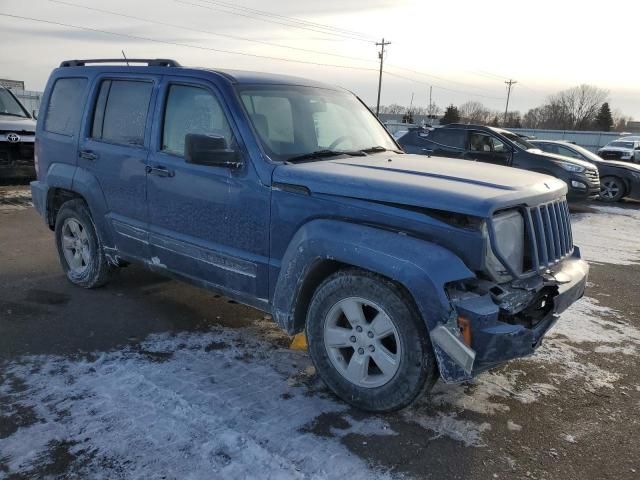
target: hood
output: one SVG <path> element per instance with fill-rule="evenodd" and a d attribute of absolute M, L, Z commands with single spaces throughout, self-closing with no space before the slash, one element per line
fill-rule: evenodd
<path fill-rule="evenodd" d="M 481 217 L 490 216 L 496 209 L 525 204 L 533 206 L 566 195 L 567 188 L 565 183 L 553 177 L 519 169 L 475 162 L 441 157 L 429 157 L 421 155 L 381 153 L 364 157 L 352 157 L 296 164 L 281 164 L 273 171 L 273 182 L 306 186 L 311 193 L 352 198 L 448 211 Z"/>
<path fill-rule="evenodd" d="M 538 149 L 532 150 L 528 150 L 528 152 L 556 161 L 561 161 L 570 163 L 581 166 L 588 170 L 592 170 L 595 168 L 593 164 L 587 161 L 565 156 L 553 153 L 543 151 Z"/>
<path fill-rule="evenodd" d="M 600 167 L 607 166 L 605 167 L 622 168 L 631 171 L 635 172 L 640 173 L 640 164 L 636 164 L 623 161 L 607 160 L 599 160 L 597 164 L 599 168 Z"/>
<path fill-rule="evenodd" d="M 628 153 L 633 152 L 634 148 L 616 147 L 608 147 L 606 146 L 598 150 L 598 152 L 619 152 Z"/>
<path fill-rule="evenodd" d="M 36 121 L 31 118 L 23 118 L 12 116 L 4 115 L 0 114 L 0 131 L 4 130 L 13 131 L 18 134 L 22 132 L 35 132 L 36 128 Z"/>

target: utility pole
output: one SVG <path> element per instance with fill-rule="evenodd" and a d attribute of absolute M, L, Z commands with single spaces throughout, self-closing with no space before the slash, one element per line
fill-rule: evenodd
<path fill-rule="evenodd" d="M 504 126 L 506 126 L 507 122 L 508 108 L 509 104 L 510 94 L 512 86 L 518 83 L 518 82 L 512 79 L 509 80 L 504 82 L 504 83 L 508 85 L 508 91 L 505 110 L 504 119 Z"/>
<path fill-rule="evenodd" d="M 432 114 L 433 116 L 432 103 L 432 86 L 430 86 L 429 95 L 429 103 L 428 114 L 428 118 L 431 118 Z"/>
<path fill-rule="evenodd" d="M 381 46 L 381 51 L 378 53 L 380 61 L 379 79 L 377 99 L 376 112 L 376 116 L 380 115 L 379 114 L 381 87 L 382 77 L 383 65 L 385 46 L 391 44 L 391 42 L 385 42 L 383 37 L 381 43 L 376 43 L 376 46 Z"/>

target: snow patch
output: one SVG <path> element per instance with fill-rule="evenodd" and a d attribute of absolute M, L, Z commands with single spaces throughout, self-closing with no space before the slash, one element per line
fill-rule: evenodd
<path fill-rule="evenodd" d="M 491 429 L 491 425 L 487 422 L 480 423 L 462 419 L 458 419 L 456 413 L 447 413 L 439 412 L 434 415 L 428 415 L 420 413 L 414 410 L 406 410 L 402 412 L 402 416 L 407 420 L 417 424 L 424 428 L 431 430 L 436 434 L 433 439 L 445 436 L 461 442 L 466 446 L 471 447 L 482 447 L 486 446 L 481 437 L 482 433 Z"/>
<path fill-rule="evenodd" d="M 12 402 L 32 409 L 41 421 L 21 428 L 8 437 L 0 439 L 0 455 L 12 474 L 28 476 L 48 460 L 49 447 L 57 441 L 69 442 L 69 453 L 76 458 L 70 469 L 71 474 L 86 478 L 209 478 L 344 478 L 364 479 L 385 476 L 384 472 L 374 471 L 362 460 L 349 452 L 338 439 L 319 437 L 304 430 L 320 413 L 344 413 L 348 407 L 321 392 L 311 393 L 309 386 L 288 386 L 287 375 L 298 371 L 295 355 L 289 358 L 245 330 L 234 331 L 222 329 L 215 332 L 154 335 L 137 347 L 102 354 L 93 360 L 76 360 L 52 356 L 27 357 L 8 365 L 5 372 L 24 383 L 25 389 L 14 392 L 4 383 L 3 392 Z M 350 432 L 366 434 L 394 434 L 385 422 L 371 418 L 363 421 L 349 417 Z M 206 348 L 215 343 L 222 348 Z"/>

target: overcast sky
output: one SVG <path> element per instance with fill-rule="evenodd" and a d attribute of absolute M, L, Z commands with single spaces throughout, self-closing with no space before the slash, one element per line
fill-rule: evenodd
<path fill-rule="evenodd" d="M 377 48 L 373 42 L 383 36 L 390 41 L 385 71 L 404 77 L 384 75 L 381 104 L 409 104 L 413 92 L 415 105 L 427 105 L 429 85 L 433 85 L 433 99 L 440 107 L 476 99 L 492 109 L 504 109 L 506 94 L 504 79 L 517 79 L 509 109 L 524 111 L 543 102 L 548 94 L 586 82 L 609 90 L 612 108 L 640 120 L 640 69 L 638 51 L 640 2 L 611 0 L 599 3 L 563 0 L 539 0 L 535 2 L 442 0 L 271 0 L 267 2 L 256 0 L 62 0 L 0 0 L 0 13 L 23 16 L 121 34 L 115 35 L 0 16 L 0 77 L 26 81 L 27 89 L 42 90 L 51 69 L 67 58 L 119 57 L 123 48 L 129 57 L 171 57 L 186 65 L 268 71 L 309 77 L 350 88 L 370 104 L 375 104 L 377 85 Z M 344 37 L 280 24 L 289 22 L 278 16 L 267 17 L 221 6 L 222 2 L 358 32 Z M 351 67 L 321 66 L 219 52 L 212 49 Z M 228 35 L 326 53 L 300 51 L 226 37 Z M 143 18 L 164 25 L 71 6 L 75 4 Z M 170 45 L 123 35 L 183 44 Z"/>

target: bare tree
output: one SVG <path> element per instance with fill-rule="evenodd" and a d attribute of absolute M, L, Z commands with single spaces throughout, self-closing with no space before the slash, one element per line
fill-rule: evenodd
<path fill-rule="evenodd" d="M 468 123 L 479 124 L 489 124 L 491 112 L 482 103 L 475 101 L 469 101 L 459 106 L 459 110 L 461 121 Z"/>
<path fill-rule="evenodd" d="M 601 105 L 608 100 L 609 91 L 591 85 L 583 84 L 561 92 L 549 98 L 549 105 L 551 105 L 561 113 L 561 117 L 570 123 L 570 128 L 581 130 L 592 128 Z"/>

